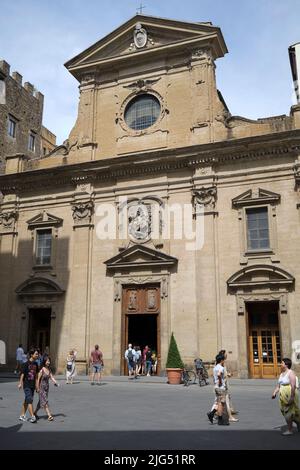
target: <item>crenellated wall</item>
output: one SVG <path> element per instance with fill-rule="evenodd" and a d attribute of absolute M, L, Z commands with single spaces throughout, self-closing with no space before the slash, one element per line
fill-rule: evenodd
<path fill-rule="evenodd" d="M 28 82 L 22 83 L 22 76 L 17 72 L 10 73 L 10 66 L 6 61 L 0 60 L 0 172 L 3 172 L 4 160 L 5 156 L 18 153 L 27 154 L 29 158 L 36 158 L 41 156 L 41 139 L 44 97 L 43 94 L 36 90 L 34 86 Z M 8 132 L 9 117 L 13 118 L 16 124 L 16 130 L 15 137 L 10 136 Z M 34 132 L 35 140 L 34 152 L 29 149 L 29 136 L 30 132 Z"/>

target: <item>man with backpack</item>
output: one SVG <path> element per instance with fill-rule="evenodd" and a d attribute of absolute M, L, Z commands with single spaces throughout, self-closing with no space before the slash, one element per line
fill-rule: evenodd
<path fill-rule="evenodd" d="M 129 377 L 133 375 L 136 379 L 136 352 L 134 348 L 132 348 L 132 344 L 128 344 L 128 348 L 125 352 L 125 359 L 127 360 Z"/>

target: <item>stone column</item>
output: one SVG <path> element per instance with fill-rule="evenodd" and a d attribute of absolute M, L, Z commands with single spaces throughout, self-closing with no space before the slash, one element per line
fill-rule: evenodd
<path fill-rule="evenodd" d="M 77 366 L 78 372 L 87 373 L 89 354 L 90 297 L 91 281 L 91 257 L 93 230 L 92 218 L 94 209 L 94 202 L 90 199 L 80 199 L 74 200 L 72 207 L 74 224 L 72 275 L 72 306 L 70 324 L 70 347 L 74 347 L 77 351 Z"/>

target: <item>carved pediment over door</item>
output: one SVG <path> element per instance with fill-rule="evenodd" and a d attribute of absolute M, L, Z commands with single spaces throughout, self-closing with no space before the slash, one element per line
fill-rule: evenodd
<path fill-rule="evenodd" d="M 117 255 L 104 262 L 109 270 L 116 270 L 125 268 L 129 270 L 133 270 L 137 268 L 167 267 L 169 268 L 177 264 L 178 261 L 177 258 L 171 256 L 143 245 L 135 245 L 126 249 Z"/>

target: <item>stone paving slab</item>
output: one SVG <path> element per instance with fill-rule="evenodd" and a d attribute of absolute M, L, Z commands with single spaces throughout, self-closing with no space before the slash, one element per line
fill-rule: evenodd
<path fill-rule="evenodd" d="M 49 423 L 41 411 L 41 419 L 35 424 L 18 422 L 23 395 L 23 391 L 18 391 L 16 378 L 8 379 L 1 377 L 0 383 L 0 449 L 101 449 L 110 450 L 167 449 L 180 450 L 219 449 L 300 449 L 300 433 L 295 432 L 293 436 L 285 437 L 280 434 L 286 428 L 276 400 L 271 399 L 275 381 L 238 380 L 234 378 L 231 382 L 231 391 L 235 405 L 239 411 L 239 422 L 226 427 L 210 424 L 206 415 L 210 408 L 214 399 L 213 386 L 200 387 L 194 384 L 188 387 L 168 385 L 165 377 L 153 377 L 157 381 L 147 382 L 151 377 L 130 380 L 126 377 L 113 378 L 104 376 L 101 386 L 92 385 L 86 380 L 77 379 L 73 385 L 66 385 L 62 376 L 59 388 L 50 386 L 49 399 L 50 407 L 55 419 Z"/>

